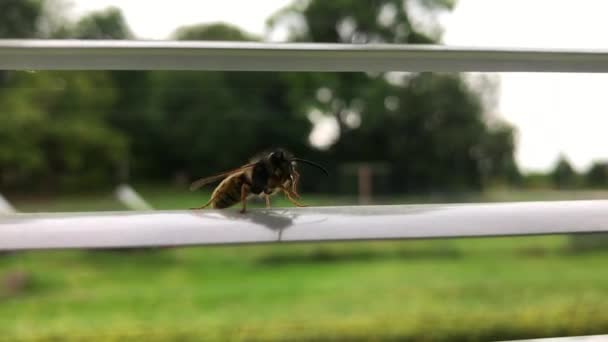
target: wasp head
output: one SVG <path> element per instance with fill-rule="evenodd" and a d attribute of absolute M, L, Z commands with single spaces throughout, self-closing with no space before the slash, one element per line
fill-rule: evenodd
<path fill-rule="evenodd" d="M 292 157 L 287 151 L 279 149 L 270 153 L 267 158 L 272 174 L 277 177 L 284 178 L 289 178 L 293 172 L 295 166 L 295 162 Z"/>

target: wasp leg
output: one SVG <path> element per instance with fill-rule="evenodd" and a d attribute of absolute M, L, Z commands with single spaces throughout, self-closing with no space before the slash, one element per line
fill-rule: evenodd
<path fill-rule="evenodd" d="M 205 208 L 212 204 L 218 196 L 218 194 L 214 194 L 209 201 L 205 204 L 199 207 L 191 208 L 189 209 L 194 210 L 200 210 Z"/>
<path fill-rule="evenodd" d="M 297 198 L 301 198 L 297 191 L 297 187 L 299 183 L 300 174 L 296 171 L 294 169 L 292 179 L 292 190 L 291 188 L 292 195 Z"/>
<path fill-rule="evenodd" d="M 292 196 L 292 195 L 291 191 L 285 188 L 282 188 L 282 189 L 284 193 L 288 199 L 288 200 L 294 204 L 299 207 L 305 207 L 307 206 L 300 203 L 295 199 Z"/>
<path fill-rule="evenodd" d="M 246 211 L 247 197 L 249 193 L 250 189 L 250 186 L 246 184 L 243 184 L 241 187 L 241 196 L 242 208 L 240 212 L 243 213 L 247 212 Z"/>
<path fill-rule="evenodd" d="M 266 206 L 266 208 L 270 208 L 271 206 L 270 201 L 270 197 L 267 193 L 265 196 Z"/>

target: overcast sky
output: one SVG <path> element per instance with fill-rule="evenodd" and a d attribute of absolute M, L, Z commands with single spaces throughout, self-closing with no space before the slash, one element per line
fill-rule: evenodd
<path fill-rule="evenodd" d="M 608 75 L 594 74 L 520 73 L 502 73 L 497 111 L 504 119 L 516 125 L 519 131 L 517 157 L 520 166 L 525 170 L 546 170 L 552 167 L 560 153 L 565 153 L 579 170 L 583 170 L 595 159 L 608 160 L 608 108 L 606 91 L 608 84 Z M 454 11 L 441 16 L 440 20 L 445 30 L 443 42 L 450 45 L 475 46 L 583 48 L 608 48 L 608 0 L 459 0 Z M 289 0 L 267 0 L 259 1 L 237 0 L 208 1 L 201 0 L 146 1 L 136 0 L 72 0 L 74 16 L 113 5 L 122 9 L 133 31 L 141 39 L 166 39 L 176 27 L 191 24 L 222 21 L 232 23 L 252 33 L 263 34 L 267 17 L 290 2 Z"/>

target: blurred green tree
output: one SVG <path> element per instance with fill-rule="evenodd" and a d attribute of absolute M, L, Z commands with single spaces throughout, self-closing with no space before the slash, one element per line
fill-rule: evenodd
<path fill-rule="evenodd" d="M 291 88 L 290 98 L 292 109 L 305 113 L 315 111 L 333 118 L 338 128 L 338 139 L 328 147 L 327 161 L 336 165 L 345 161 L 388 161 L 393 168 L 392 187 L 394 192 L 411 191 L 425 191 L 476 188 L 498 181 L 510 182 L 520 177 L 513 157 L 514 147 L 514 129 L 505 123 L 488 124 L 479 90 L 472 89 L 459 75 L 420 73 L 303 73 L 289 75 Z M 269 20 L 270 32 L 287 28 L 290 40 L 300 42 L 307 41 L 362 44 L 369 43 L 396 43 L 419 44 L 438 43 L 441 32 L 435 20 L 429 20 L 423 24 L 413 19 L 411 12 L 422 11 L 432 19 L 437 12 L 452 9 L 453 1 L 343 0 L 336 1 L 302 0 L 280 11 Z"/>
<path fill-rule="evenodd" d="M 499 122 L 495 125 L 490 124 L 488 128 L 484 133 L 480 142 L 472 151 L 474 157 L 477 161 L 481 174 L 484 185 L 516 185 L 520 186 L 524 184 L 524 178 L 520 172 L 514 157 L 514 153 L 516 146 L 515 136 L 513 127 L 503 122 Z"/>
<path fill-rule="evenodd" d="M 436 22 L 428 21 L 433 29 L 426 33 L 411 20 L 409 3 L 426 10 L 426 14 L 431 15 L 438 11 L 452 9 L 452 1 L 442 0 L 407 1 L 393 0 L 341 0 L 333 1 L 311 0 L 297 0 L 271 17 L 268 22 L 271 31 L 282 28 L 289 30 L 289 40 L 296 42 L 317 42 L 361 44 L 373 43 L 429 44 L 438 42 L 440 33 Z M 295 83 L 308 85 L 304 89 L 309 89 L 322 86 L 331 93 L 331 99 L 322 104 L 316 103 L 318 107 L 332 112 L 341 130 L 346 129 L 346 112 L 352 111 L 370 91 L 372 80 L 383 76 L 376 74 L 372 75 L 364 73 L 307 73 L 296 76 L 311 78 L 307 82 L 301 79 Z M 307 99 L 314 99 L 314 94 L 301 94 Z M 305 106 L 312 104 L 305 100 Z M 383 83 L 381 79 L 374 84 Z"/>
<path fill-rule="evenodd" d="M 289 40 L 294 41 L 356 43 L 408 43 L 412 44 L 429 43 L 434 43 L 438 41 L 441 31 L 433 15 L 439 11 L 452 9 L 454 4 L 453 0 L 337 0 L 333 1 L 313 0 L 296 0 L 290 5 L 279 11 L 268 20 L 268 25 L 272 28 L 279 26 L 286 26 L 289 33 Z M 412 10 L 419 10 L 427 16 L 428 21 L 423 25 L 414 21 L 411 14 Z"/>
<path fill-rule="evenodd" d="M 120 9 L 114 7 L 110 7 L 104 10 L 93 12 L 80 19 L 72 29 L 70 34 L 71 38 L 82 39 L 133 39 L 134 37 Z"/>
<path fill-rule="evenodd" d="M 519 175 L 513 157 L 514 141 L 513 128 L 503 123 L 489 124 L 478 92 L 459 76 L 446 74 L 350 73 L 159 72 L 124 71 L 68 72 L 15 73 L 0 91 L 0 108 L 7 113 L 0 128 L 0 165 L 4 179 L 24 179 L 29 175 L 45 176 L 60 183 L 68 180 L 111 179 L 117 166 L 130 158 L 138 179 L 160 177 L 189 172 L 194 176 L 210 174 L 245 162 L 252 152 L 278 145 L 287 147 L 297 154 L 322 161 L 335 169 L 343 162 L 370 161 L 389 162 L 393 168 L 392 191 L 421 191 L 455 188 L 479 188 L 497 180 L 510 181 Z M 350 0 L 325 1 L 296 1 L 269 20 L 269 28 L 288 27 L 292 41 L 367 43 L 437 43 L 441 33 L 436 21 L 417 22 L 412 14 L 422 11 L 430 16 L 452 7 L 452 1 L 440 0 L 399 1 L 395 0 L 360 1 Z M 91 13 L 74 24 L 61 20 L 61 13 L 48 12 L 49 0 L 15 2 L 11 0 L 1 5 L 13 4 L 0 13 L 9 19 L 0 23 L 0 32 L 9 32 L 14 37 L 38 37 L 47 36 L 88 39 L 130 39 L 134 36 L 120 10 L 113 8 Z M 182 27 L 173 36 L 181 40 L 231 40 L 250 41 L 260 39 L 225 23 Z M 320 150 L 311 150 L 308 140 L 315 110 L 336 122 L 339 132 L 335 142 Z M 304 185 L 328 191 L 327 183 L 308 183 Z M 55 30 L 49 30 L 44 22 L 54 22 Z M 31 139 L 18 139 L 26 132 Z"/>
<path fill-rule="evenodd" d="M 0 92 L 0 108 L 2 108 L 2 123 L 0 130 L 0 164 L 3 185 L 38 184 L 48 188 L 59 186 L 73 186 L 111 181 L 116 172 L 117 163 L 126 154 L 126 139 L 108 126 L 105 121 L 105 116 L 115 97 L 114 91 L 107 73 L 101 72 L 76 73 L 70 72 L 40 72 L 34 73 L 18 72 L 11 81 L 11 86 Z"/>
<path fill-rule="evenodd" d="M 116 98 L 108 113 L 107 120 L 110 125 L 129 137 L 129 156 L 122 161 L 121 171 L 121 177 L 123 181 L 133 173 L 137 176 L 144 177 L 148 176 L 149 171 L 158 168 L 155 160 L 155 154 L 150 151 L 150 137 L 158 133 L 157 114 L 152 96 L 151 81 L 152 75 L 149 71 L 128 70 L 108 71 L 112 80 L 113 85 L 116 89 Z M 92 12 L 82 18 L 74 25 L 63 32 L 64 37 L 80 39 L 111 39 L 120 40 L 133 39 L 134 35 L 120 9 L 112 7 L 103 10 Z"/>
<path fill-rule="evenodd" d="M 181 27 L 177 29 L 173 35 L 176 40 L 195 40 L 218 41 L 252 41 L 259 40 L 259 37 L 248 34 L 236 27 L 226 23 L 217 22 L 219 23 L 204 24 Z"/>
<path fill-rule="evenodd" d="M 47 188 L 78 186 L 85 184 L 106 184 L 114 179 L 119 162 L 126 158 L 127 138 L 108 125 L 108 117 L 118 95 L 113 81 L 108 72 L 98 71 L 94 72 L 11 72 L 0 89 L 0 107 L 2 114 L 0 127 L 0 159 L 1 181 L 3 185 L 40 184 Z M 65 37 L 72 25 L 64 21 L 57 9 L 62 7 L 59 1 L 29 1 L 2 1 L 0 15 L 10 19 L 0 21 L 0 32 L 11 38 L 39 38 L 51 35 Z M 53 5 L 59 5 L 53 10 L 48 9 Z M 88 25 L 76 25 L 84 29 Z M 86 18 L 82 22 L 92 22 Z"/>
<path fill-rule="evenodd" d="M 604 188 L 608 186 L 608 163 L 604 162 L 594 162 L 584 176 L 585 180 L 585 184 L 590 187 L 597 188 Z"/>
<path fill-rule="evenodd" d="M 551 174 L 551 178 L 555 187 L 560 188 L 558 189 L 572 188 L 576 186 L 578 182 L 578 176 L 576 172 L 573 168 L 565 155 L 561 154 Z"/>
<path fill-rule="evenodd" d="M 0 2 L 0 39 L 36 38 L 40 35 L 43 13 L 43 4 L 42 0 L 7 0 Z M 8 82 L 10 72 L 5 70 L 0 70 L 0 86 Z"/>
<path fill-rule="evenodd" d="M 30 38 L 35 38 L 39 37 L 43 15 L 43 0 L 4 0 L 0 2 L 0 38 L 5 39 Z"/>

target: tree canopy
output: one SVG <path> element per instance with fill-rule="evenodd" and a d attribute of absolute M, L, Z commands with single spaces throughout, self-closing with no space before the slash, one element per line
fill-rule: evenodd
<path fill-rule="evenodd" d="M 33 176 L 59 187 L 86 183 L 112 184 L 128 161 L 134 178 L 149 181 L 167 180 L 177 175 L 202 176 L 240 165 L 258 151 L 277 146 L 285 147 L 302 156 L 320 161 L 334 171 L 334 177 L 340 177 L 340 165 L 354 162 L 381 162 L 389 165 L 390 191 L 401 192 L 479 189 L 494 182 L 513 182 L 519 175 L 513 156 L 515 144 L 513 128 L 505 123 L 489 122 L 481 96 L 484 90 L 473 88 L 461 75 L 424 73 L 351 73 L 112 71 L 78 72 L 49 72 L 4 72 L 0 94 L 0 109 L 3 113 L 0 128 L 0 173 L 3 186 L 34 186 L 28 179 Z M 292 41 L 335 42 L 362 44 L 373 42 L 420 44 L 440 42 L 441 31 L 436 22 L 419 23 L 414 13 L 432 14 L 452 8 L 453 2 L 445 0 L 398 1 L 394 0 L 293 1 L 268 20 L 269 31 L 286 28 Z M 43 22 L 60 22 L 50 34 L 55 37 L 89 39 L 134 39 L 134 35 L 120 10 L 113 8 L 91 13 L 75 22 L 69 22 L 56 13 L 45 11 L 49 0 L 3 1 L 0 11 L 0 37 L 26 38 L 49 36 Z M 182 40 L 228 40 L 253 41 L 261 39 L 225 22 L 178 27 L 172 38 Z M 334 140 L 323 146 L 310 144 L 310 136 L 320 118 L 334 122 L 337 129 Z M 335 181 L 309 181 L 304 186 L 317 191 L 336 191 Z"/>
<path fill-rule="evenodd" d="M 554 169 L 551 173 L 551 177 L 554 184 L 557 188 L 570 188 L 574 187 L 577 183 L 577 174 L 571 164 L 566 157 L 562 154 L 558 159 Z"/>
<path fill-rule="evenodd" d="M 513 157 L 514 147 L 514 129 L 503 122 L 491 128 L 484 115 L 485 111 L 477 89 L 472 89 L 459 74 L 411 73 L 361 73 L 309 73 L 295 76 L 293 101 L 295 109 L 304 112 L 315 110 L 333 118 L 339 130 L 337 139 L 327 152 L 333 161 L 375 161 L 388 162 L 393 169 L 391 180 L 393 191 L 423 191 L 458 188 L 481 188 L 485 182 L 499 181 L 510 182 L 519 174 Z M 287 25 L 291 40 L 363 44 L 371 42 L 424 44 L 439 42 L 440 35 L 435 29 L 434 34 L 424 33 L 423 29 L 414 24 L 409 3 L 431 12 L 450 9 L 454 4 L 450 1 L 343 0 L 337 1 L 299 1 L 280 11 L 268 21 L 271 26 Z"/>

